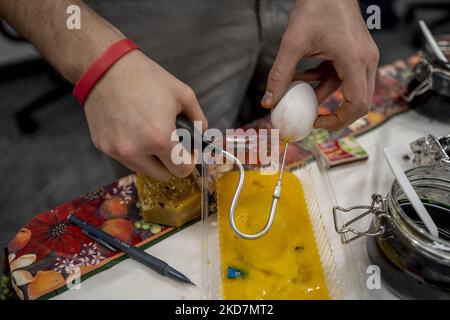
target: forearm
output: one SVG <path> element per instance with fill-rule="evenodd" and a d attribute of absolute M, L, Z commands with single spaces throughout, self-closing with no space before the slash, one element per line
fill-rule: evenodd
<path fill-rule="evenodd" d="M 125 37 L 124 35 L 101 17 L 80 0 L 0 0 L 0 17 L 6 21 L 31 42 L 44 57 L 68 80 L 72 83 L 76 82 L 91 63 L 97 57 L 115 42 Z M 68 16 L 66 12 L 68 6 L 76 4 L 81 8 L 81 30 L 70 30 L 66 25 L 66 20 Z"/>

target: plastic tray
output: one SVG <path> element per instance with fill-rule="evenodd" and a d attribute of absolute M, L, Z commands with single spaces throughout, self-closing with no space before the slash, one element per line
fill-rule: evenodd
<path fill-rule="evenodd" d="M 334 253 L 329 239 L 330 231 L 325 226 L 323 216 L 325 211 L 329 216 L 331 213 L 331 208 L 335 203 L 332 189 L 327 174 L 327 170 L 324 166 L 322 161 L 318 161 L 303 165 L 291 171 L 299 180 L 303 188 L 305 199 L 307 203 L 311 223 L 313 227 L 317 248 L 320 256 L 329 295 L 333 299 L 344 299 L 348 296 L 345 293 L 345 283 L 336 265 Z M 209 209 L 214 206 L 215 202 L 214 189 L 217 172 L 229 170 L 229 164 L 227 168 L 221 168 L 220 165 L 210 165 L 204 167 L 203 180 L 202 223 L 202 284 L 203 294 L 205 299 L 222 299 L 221 272 L 221 262 L 218 223 L 217 218 L 217 214 Z M 320 204 L 319 206 L 317 190 L 320 190 Z M 340 242 L 338 236 L 334 234 L 334 238 Z M 314 171 L 314 179 L 311 172 Z"/>

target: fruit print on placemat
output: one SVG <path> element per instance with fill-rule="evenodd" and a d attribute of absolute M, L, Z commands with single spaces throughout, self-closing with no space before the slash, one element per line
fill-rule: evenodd
<path fill-rule="evenodd" d="M 56 290 L 60 292 L 66 289 L 72 282 L 75 275 L 82 277 L 113 265 L 116 259 L 120 258 L 123 254 L 112 251 L 95 242 L 81 232 L 79 228 L 66 222 L 68 215 L 73 214 L 89 223 L 126 242 L 138 246 L 143 246 L 175 229 L 171 227 L 144 222 L 139 214 L 137 193 L 134 174 L 80 197 L 56 208 L 37 215 L 22 228 L 10 242 L 7 248 L 7 272 L 3 278 L 2 299 L 12 298 L 13 290 L 20 299 L 38 299 Z"/>

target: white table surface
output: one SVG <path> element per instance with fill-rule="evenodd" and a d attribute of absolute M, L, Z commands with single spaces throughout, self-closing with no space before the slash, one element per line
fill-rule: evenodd
<path fill-rule="evenodd" d="M 107 270 L 100 273 L 82 282 L 80 289 L 69 290 L 53 298 L 56 299 L 202 299 L 201 280 L 201 223 L 197 223 L 145 250 L 164 260 L 190 277 L 199 287 L 188 286 L 179 284 L 158 275 L 135 261 L 128 259 Z M 335 168 L 328 173 L 339 205 L 344 206 L 369 203 L 371 194 L 377 192 L 386 195 L 393 180 L 391 174 L 382 154 L 383 148 L 388 147 L 392 150 L 395 156 L 400 160 L 402 155 L 410 152 L 409 143 L 416 139 L 428 134 L 439 136 L 450 133 L 450 124 L 429 119 L 413 111 L 409 111 L 393 118 L 378 128 L 358 138 L 359 143 L 369 152 L 368 162 L 352 164 Z M 352 263 L 348 259 L 349 255 L 344 255 L 344 250 L 350 251 L 357 262 L 363 254 L 365 247 L 362 241 L 352 244 L 352 251 L 342 245 L 338 236 L 334 232 L 331 211 L 322 208 L 328 205 L 319 204 L 323 211 L 325 223 L 335 256 L 337 267 L 345 281 L 346 295 L 350 298 L 367 298 L 396 299 L 394 295 L 382 287 L 381 290 L 366 290 L 363 285 L 355 283 L 359 273 L 363 275 L 359 282 L 364 284 L 364 265 Z M 313 175 L 319 174 L 313 169 Z"/>

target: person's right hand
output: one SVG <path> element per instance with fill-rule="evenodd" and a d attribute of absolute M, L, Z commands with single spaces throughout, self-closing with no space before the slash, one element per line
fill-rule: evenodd
<path fill-rule="evenodd" d="M 182 113 L 193 121 L 202 121 L 204 131 L 207 127 L 207 120 L 199 105 L 195 94 L 191 88 L 177 79 L 141 52 L 136 50 L 126 55 L 112 67 L 92 91 L 85 104 L 85 110 L 92 140 L 97 148 L 135 172 L 141 172 L 159 180 L 168 180 L 173 175 L 180 177 L 184 177 L 191 174 L 195 163 L 176 165 L 171 161 L 171 153 L 173 146 L 178 142 L 172 142 L 170 138 L 174 129 L 177 114 Z"/>

